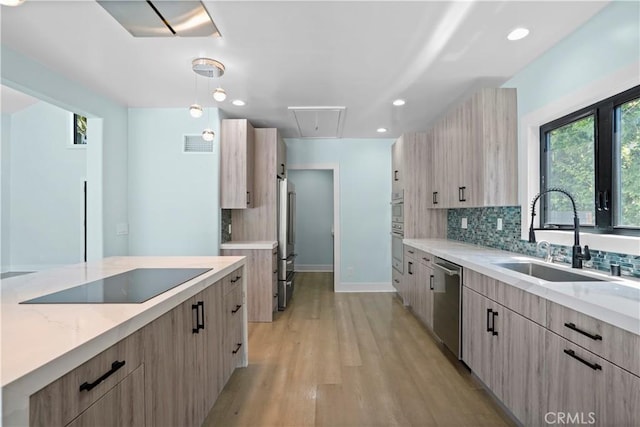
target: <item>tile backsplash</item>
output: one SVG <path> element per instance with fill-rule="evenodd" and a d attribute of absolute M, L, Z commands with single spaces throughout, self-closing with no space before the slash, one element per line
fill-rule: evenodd
<path fill-rule="evenodd" d="M 464 242 L 523 254 L 531 256 L 543 257 L 545 255 L 536 251 L 536 244 L 532 244 L 520 238 L 521 228 L 521 209 L 518 205 L 513 207 L 495 207 L 452 209 L 448 209 L 448 227 L 447 238 Z M 640 277 L 640 256 L 608 252 L 591 249 L 592 260 L 585 262 L 583 266 L 610 272 L 610 263 L 619 263 L 623 275 Z M 551 245 L 554 260 L 571 264 L 571 247 L 558 245 Z M 498 218 L 502 218 L 503 224 L 503 229 L 499 231 L 496 228 Z M 467 229 L 461 228 L 461 222 L 463 218 L 467 218 Z"/>

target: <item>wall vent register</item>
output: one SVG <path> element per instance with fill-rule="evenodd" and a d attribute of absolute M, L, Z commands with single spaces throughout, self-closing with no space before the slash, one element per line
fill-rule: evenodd
<path fill-rule="evenodd" d="M 25 301 L 20 304 L 93 304 L 142 303 L 211 270 L 210 268 L 140 268 L 118 274 L 60 291 Z"/>

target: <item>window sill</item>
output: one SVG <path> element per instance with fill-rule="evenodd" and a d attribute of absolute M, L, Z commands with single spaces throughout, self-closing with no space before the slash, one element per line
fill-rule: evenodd
<path fill-rule="evenodd" d="M 626 236 L 605 234 L 584 233 L 580 232 L 580 241 L 581 245 L 588 245 L 590 249 L 632 255 L 640 255 L 640 238 L 633 236 Z M 553 244 L 568 246 L 573 246 L 573 231 L 545 230 L 540 230 L 535 232 L 537 241 L 546 240 Z M 528 236 L 528 229 L 526 232 Z"/>

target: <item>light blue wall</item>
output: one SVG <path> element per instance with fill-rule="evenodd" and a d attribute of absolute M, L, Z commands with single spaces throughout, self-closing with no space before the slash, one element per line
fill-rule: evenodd
<path fill-rule="evenodd" d="M 553 47 L 506 82 L 503 87 L 517 87 L 518 105 L 518 113 L 521 117 L 550 103 L 598 79 L 639 60 L 640 56 L 640 1 L 615 1 L 609 5 L 578 29 Z"/>
<path fill-rule="evenodd" d="M 296 267 L 305 270 L 323 269 L 333 265 L 333 239 L 331 232 L 333 225 L 333 170 L 290 170 L 287 177 L 295 185 L 296 193 L 296 236 L 295 249 L 298 256 L 296 260 Z"/>
<path fill-rule="evenodd" d="M 288 165 L 334 163 L 339 165 L 341 256 L 341 283 L 362 283 L 363 290 L 369 284 L 391 283 L 390 225 L 390 207 L 391 183 L 389 179 L 391 160 L 391 139 L 286 139 Z"/>
<path fill-rule="evenodd" d="M 0 167 L 0 185 L 1 189 L 0 222 L 1 226 L 0 231 L 0 272 L 8 271 L 10 263 L 10 227 L 9 220 L 10 206 L 9 202 L 10 198 L 10 136 L 11 118 L 9 114 L 2 114 L 0 127 L 1 132 Z"/>
<path fill-rule="evenodd" d="M 200 135 L 207 121 L 207 112 L 199 119 L 192 118 L 186 108 L 129 109 L 129 219 L 130 223 L 129 250 L 130 255 L 218 255 L 219 241 L 219 132 L 218 109 L 210 109 L 210 126 L 216 134 L 213 153 L 183 153 L 184 134 Z"/>
<path fill-rule="evenodd" d="M 11 115 L 10 194 L 10 263 L 12 271 L 26 271 L 46 269 L 55 266 L 82 262 L 84 254 L 84 181 L 86 177 L 86 148 L 71 147 L 73 114 L 60 108 L 44 102 L 39 102 Z"/>
<path fill-rule="evenodd" d="M 127 255 L 128 239 L 126 235 L 116 235 L 116 223 L 127 223 L 127 112 L 126 108 L 47 68 L 41 64 L 4 46 L 1 46 L 1 83 L 70 111 L 81 113 L 89 117 L 98 117 L 104 119 L 104 128 L 102 150 L 102 188 L 97 190 L 102 192 L 104 244 L 104 256 L 119 255 Z"/>

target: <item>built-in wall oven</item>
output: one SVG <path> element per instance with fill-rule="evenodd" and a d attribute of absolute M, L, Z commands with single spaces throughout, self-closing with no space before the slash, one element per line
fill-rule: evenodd
<path fill-rule="evenodd" d="M 392 193 L 392 203 L 391 201 L 392 213 L 391 242 L 392 246 L 392 267 L 400 273 L 403 273 L 403 256 L 404 254 L 402 241 L 404 236 L 404 208 L 403 191 Z"/>

